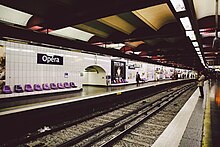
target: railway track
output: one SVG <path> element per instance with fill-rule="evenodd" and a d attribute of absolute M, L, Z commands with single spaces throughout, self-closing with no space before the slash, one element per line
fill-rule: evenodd
<path fill-rule="evenodd" d="M 163 129 L 165 129 L 171 120 L 171 117 L 163 117 L 171 115 L 170 116 L 174 117 L 176 113 L 172 108 L 167 108 L 167 111 L 159 111 L 163 108 L 173 101 L 187 90 L 191 89 L 195 84 L 186 84 L 186 85 L 173 88 L 167 91 L 161 93 L 136 102 L 126 106 L 117 109 L 96 117 L 92 118 L 69 127 L 28 142 L 21 145 L 22 146 L 77 146 L 114 146 L 128 146 L 128 144 L 135 144 L 141 146 L 150 146 L 155 140 Z M 154 135 L 147 135 L 146 132 L 154 132 Z M 161 125 L 161 123 L 157 124 L 157 122 L 164 122 L 164 125 Z M 154 115 L 158 110 L 158 114 Z"/>
<path fill-rule="evenodd" d="M 72 125 L 65 125 L 51 130 L 47 131 L 43 132 L 36 138 L 29 139 L 28 142 L 24 141 L 23 143 L 18 146 L 74 146 L 113 146 L 111 145 L 119 146 L 127 144 L 135 144 L 139 146 L 150 146 L 162 131 L 159 131 L 165 129 L 171 119 L 172 121 L 171 117 L 162 117 L 171 115 L 170 116 L 174 117 L 176 113 L 172 108 L 165 111 L 158 111 L 160 110 L 161 109 L 170 103 L 185 92 L 186 90 L 191 89 L 195 85 L 191 83 L 192 84 L 187 84 L 170 89 L 160 93 L 132 103 L 126 104 L 122 107 L 108 111 L 107 111 L 101 115 L 95 115 L 83 121 L 79 121 L 79 122 Z M 147 140 L 148 141 L 136 141 L 142 139 L 139 138 L 145 138 L 145 140 L 147 135 Z M 157 124 L 157 122 L 161 122 L 162 118 L 165 125 Z M 145 133 L 153 132 L 157 135 L 151 135 Z M 10 145 L 10 144 L 5 144 L 5 146 Z M 133 138 L 138 138 L 140 139 L 131 139 Z M 157 115 L 153 115 L 158 112 Z M 165 119 L 169 119 L 168 121 Z"/>

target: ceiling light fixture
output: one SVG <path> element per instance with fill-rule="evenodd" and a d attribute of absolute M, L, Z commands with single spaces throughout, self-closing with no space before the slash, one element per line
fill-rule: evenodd
<path fill-rule="evenodd" d="M 106 44 L 105 47 L 108 48 L 120 49 L 124 46 L 126 45 L 123 43 L 119 43 L 113 44 L 115 43 L 111 44 Z"/>
<path fill-rule="evenodd" d="M 170 0 L 170 1 L 172 4 L 176 12 L 179 12 L 187 10 L 185 8 L 185 6 L 183 0 Z"/>
<path fill-rule="evenodd" d="M 186 37 L 187 35 L 190 39 L 192 41 L 196 40 L 196 37 L 194 31 L 186 31 Z"/>
<path fill-rule="evenodd" d="M 180 18 L 180 20 L 185 30 L 192 30 L 192 26 L 188 17 L 182 17 L 184 18 Z"/>
<path fill-rule="evenodd" d="M 55 36 L 57 36 L 70 39 L 74 39 L 74 40 L 76 39 L 84 41 L 88 41 L 93 35 L 94 37 L 94 34 L 83 31 L 72 27 L 68 27 L 60 29 L 50 32 L 48 33 Z"/>
<path fill-rule="evenodd" d="M 197 41 L 193 42 L 192 43 L 194 47 L 198 47 L 199 45 Z"/>
<path fill-rule="evenodd" d="M 28 21 L 33 15 L 20 11 L 14 9 L 1 5 L 0 6 L 0 21 L 6 22 L 19 25 L 23 26 L 27 26 L 26 25 Z"/>
<path fill-rule="evenodd" d="M 200 48 L 196 47 L 195 50 L 198 52 L 200 52 Z"/>

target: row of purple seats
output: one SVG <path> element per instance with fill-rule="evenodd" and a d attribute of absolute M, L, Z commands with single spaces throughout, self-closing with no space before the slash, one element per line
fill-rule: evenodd
<path fill-rule="evenodd" d="M 129 82 L 124 79 L 117 79 L 112 81 L 113 84 L 122 83 L 127 83 Z"/>
<path fill-rule="evenodd" d="M 37 91 L 48 90 L 55 89 L 53 90 L 58 89 L 70 88 L 74 88 L 78 87 L 73 83 L 75 82 L 69 82 L 71 83 L 66 82 L 62 83 L 57 83 L 57 85 L 54 83 L 50 83 L 50 85 L 47 83 L 42 85 L 42 88 L 40 84 L 34 84 L 34 87 L 32 88 L 31 84 L 25 84 L 24 91 L 21 85 L 14 85 L 14 92 L 19 93 L 26 91 L 27 92 L 33 92 L 34 90 Z M 6 94 L 11 94 L 12 92 L 12 91 L 9 85 L 4 85 L 3 88 L 2 92 Z"/>

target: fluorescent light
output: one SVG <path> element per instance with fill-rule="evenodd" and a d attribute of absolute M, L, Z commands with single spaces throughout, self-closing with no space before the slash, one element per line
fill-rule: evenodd
<path fill-rule="evenodd" d="M 28 20 L 33 16 L 27 13 L 22 12 L 8 7 L 1 5 L 0 6 L 0 20 L 2 21 L 11 23 L 20 25 L 25 26 L 26 26 L 26 25 L 28 21 Z"/>
<path fill-rule="evenodd" d="M 201 55 L 201 52 L 197 52 L 198 55 Z"/>
<path fill-rule="evenodd" d="M 198 42 L 192 42 L 192 43 L 194 47 L 198 47 L 198 45 L 199 47 Z"/>
<path fill-rule="evenodd" d="M 141 51 L 139 52 L 132 52 L 137 55 L 138 55 L 142 52 Z"/>
<path fill-rule="evenodd" d="M 183 0 L 170 0 L 176 12 L 186 11 L 184 10 L 186 10 L 184 5 Z"/>
<path fill-rule="evenodd" d="M 200 52 L 200 48 L 196 47 L 195 50 L 198 52 Z"/>
<path fill-rule="evenodd" d="M 180 18 L 180 20 L 185 30 L 192 30 L 192 27 L 190 21 L 188 17 L 182 17 L 184 18 Z"/>
<path fill-rule="evenodd" d="M 108 48 L 121 49 L 121 47 L 125 46 L 125 44 L 121 43 L 117 43 L 119 44 L 107 44 L 105 45 L 107 49 Z"/>
<path fill-rule="evenodd" d="M 186 31 L 186 36 L 188 36 L 189 37 L 191 41 L 196 40 L 196 37 L 194 31 Z"/>
<path fill-rule="evenodd" d="M 93 36 L 95 35 L 90 33 L 71 27 L 67 27 L 65 28 L 64 28 L 50 32 L 48 33 L 55 36 L 57 36 L 62 37 L 70 39 L 76 39 L 84 41 L 87 41 Z"/>

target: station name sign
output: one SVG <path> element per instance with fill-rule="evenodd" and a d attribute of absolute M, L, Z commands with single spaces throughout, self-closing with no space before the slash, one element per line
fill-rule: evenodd
<path fill-rule="evenodd" d="M 59 65 L 63 65 L 63 57 L 62 56 L 54 55 L 49 55 L 45 54 L 37 53 L 37 64 L 48 64 Z"/>
<path fill-rule="evenodd" d="M 130 69 L 141 68 L 143 66 L 139 64 L 130 64 L 132 65 L 128 65 L 128 69 Z"/>

